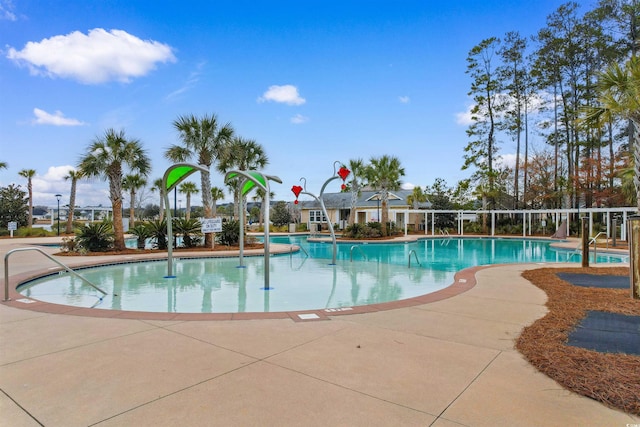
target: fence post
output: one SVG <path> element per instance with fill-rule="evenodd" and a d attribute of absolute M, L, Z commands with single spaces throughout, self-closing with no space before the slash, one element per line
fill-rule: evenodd
<path fill-rule="evenodd" d="M 589 229 L 587 221 L 588 217 L 581 217 L 582 243 L 582 267 L 589 267 Z"/>
<path fill-rule="evenodd" d="M 630 283 L 631 297 L 634 299 L 640 299 L 640 215 L 632 215 L 627 218 L 628 230 L 627 240 L 629 244 Z"/>

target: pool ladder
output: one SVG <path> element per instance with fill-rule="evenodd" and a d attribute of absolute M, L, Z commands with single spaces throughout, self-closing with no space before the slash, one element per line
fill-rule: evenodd
<path fill-rule="evenodd" d="M 593 262 L 597 264 L 597 239 L 602 235 L 606 235 L 606 249 L 608 249 L 609 238 L 605 232 L 599 232 L 597 235 L 589 240 L 588 245 L 589 246 L 593 245 L 594 250 L 593 255 Z M 570 261 L 574 255 L 582 254 L 582 243 L 580 243 L 573 252 L 569 256 L 567 261 Z"/>
<path fill-rule="evenodd" d="M 350 249 L 350 262 L 353 262 L 353 253 L 354 249 L 358 249 L 364 258 L 367 259 L 366 255 L 361 248 L 360 245 L 352 245 Z"/>
<path fill-rule="evenodd" d="M 408 267 L 410 270 L 411 266 L 411 255 L 413 254 L 415 259 L 419 266 L 420 265 L 421 267 L 421 263 L 419 262 L 417 254 L 415 250 L 410 250 L 408 260 Z"/>
<path fill-rule="evenodd" d="M 66 265 L 51 256 L 39 248 L 31 247 L 29 248 L 17 248 L 9 251 L 5 254 L 4 261 L 4 282 L 5 286 L 4 293 L 4 297 L 3 301 L 9 301 L 9 256 L 14 253 L 24 251 L 35 251 L 40 253 L 61 267 L 68 272 L 77 277 L 104 295 L 108 294 L 107 293 L 87 279 L 82 276 Z"/>
<path fill-rule="evenodd" d="M 294 247 L 298 247 L 299 250 L 303 252 L 306 256 L 308 259 L 309 255 L 308 252 L 301 246 L 291 244 L 290 249 L 290 257 L 292 257 L 294 251 Z"/>
<path fill-rule="evenodd" d="M 309 255 L 307 251 L 301 246 L 291 244 L 289 253 L 290 255 L 290 265 L 291 269 L 296 271 L 301 269 L 304 264 L 309 257 Z M 293 263 L 293 259 L 294 247 L 296 247 L 301 251 L 303 252 L 305 256 L 302 260 L 302 262 L 298 266 L 294 268 Z"/>

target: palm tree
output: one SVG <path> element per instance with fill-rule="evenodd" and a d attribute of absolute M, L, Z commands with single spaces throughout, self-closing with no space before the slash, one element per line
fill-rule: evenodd
<path fill-rule="evenodd" d="M 122 188 L 124 190 L 128 190 L 130 194 L 130 215 L 129 213 L 130 222 L 129 227 L 132 228 L 135 226 L 135 198 L 136 194 L 139 189 L 144 187 L 147 183 L 145 177 L 138 174 L 130 174 L 123 177 Z"/>
<path fill-rule="evenodd" d="M 195 184 L 191 182 L 183 182 L 179 187 L 179 192 L 186 195 L 186 215 L 185 217 L 187 221 L 190 219 L 191 199 L 191 194 L 196 194 L 200 191 Z"/>
<path fill-rule="evenodd" d="M 234 169 L 243 170 L 255 170 L 263 168 L 270 163 L 262 145 L 253 140 L 245 139 L 241 137 L 234 137 L 230 143 L 226 146 L 219 163 L 218 168 L 223 174 Z M 241 189 L 238 185 L 234 185 L 234 204 L 238 218 L 241 213 L 237 212 L 241 195 Z M 246 206 L 246 200 L 243 200 L 243 206 Z"/>
<path fill-rule="evenodd" d="M 32 182 L 32 178 L 36 175 L 36 171 L 32 169 L 24 169 L 19 171 L 19 175 L 23 177 L 27 178 L 27 183 L 29 202 L 29 210 L 28 227 L 31 228 L 33 221 L 33 199 Z"/>
<path fill-rule="evenodd" d="M 636 190 L 638 209 L 640 213 L 640 57 L 632 56 L 622 68 L 618 63 L 612 65 L 599 75 L 597 87 L 599 94 L 600 108 L 589 109 L 587 120 L 595 121 L 602 115 L 606 116 L 610 114 L 622 116 L 630 121 L 632 129 L 632 150 L 634 157 L 634 181 Z"/>
<path fill-rule="evenodd" d="M 222 188 L 218 187 L 212 187 L 211 190 L 211 194 L 213 211 L 217 213 L 217 208 L 216 204 L 218 200 L 220 200 L 224 199 L 224 191 Z"/>
<path fill-rule="evenodd" d="M 400 179 L 405 173 L 404 169 L 401 164 L 398 158 L 394 156 L 383 155 L 382 157 L 370 159 L 370 163 L 366 170 L 367 181 L 374 189 L 379 190 L 379 196 L 381 201 L 382 215 L 382 230 L 383 236 L 388 236 L 388 229 L 387 225 L 389 216 L 388 203 L 389 191 L 398 190 L 401 184 Z"/>
<path fill-rule="evenodd" d="M 208 170 L 201 173 L 201 182 L 202 198 L 205 217 L 210 218 L 215 215 L 211 201 L 211 192 L 210 169 L 213 163 L 218 160 L 226 145 L 232 138 L 234 131 L 230 123 L 220 126 L 216 115 L 206 116 L 198 118 L 193 115 L 181 116 L 173 122 L 174 129 L 178 130 L 182 145 L 173 145 L 166 150 L 165 157 L 174 162 L 184 162 L 194 158 L 201 165 L 206 166 Z M 213 247 L 213 234 L 208 232 L 205 236 L 205 247 Z"/>
<path fill-rule="evenodd" d="M 420 186 L 417 186 L 413 188 L 412 194 L 407 197 L 407 203 L 412 206 L 412 208 L 417 210 L 419 207 L 419 203 L 423 203 L 427 201 L 427 196 Z M 418 232 L 419 226 L 419 214 L 414 214 L 415 221 L 414 224 L 414 231 Z M 425 223 L 426 221 L 426 215 L 425 217 Z"/>
<path fill-rule="evenodd" d="M 351 179 L 349 182 L 348 187 L 351 193 L 351 204 L 348 222 L 349 225 L 353 225 L 356 221 L 356 211 L 357 201 L 360 193 L 365 171 L 365 165 L 362 158 L 349 160 L 349 168 L 351 172 Z"/>
<path fill-rule="evenodd" d="M 76 170 L 71 169 L 64 177 L 65 180 L 71 180 L 71 184 L 69 205 L 69 209 L 66 226 L 65 233 L 70 235 L 73 231 L 73 221 L 75 206 L 76 193 L 77 185 L 77 181 L 83 177 L 82 170 L 78 169 Z"/>
<path fill-rule="evenodd" d="M 133 172 L 146 176 L 150 169 L 150 161 L 139 140 L 126 138 L 124 131 L 116 131 L 112 129 L 107 129 L 102 138 L 97 138 L 88 146 L 86 155 L 80 159 L 79 167 L 87 177 L 100 177 L 109 181 L 109 196 L 112 204 L 113 218 L 113 226 L 115 238 L 114 245 L 115 250 L 125 250 L 124 232 L 122 221 L 122 197 L 123 165 L 128 167 Z"/>
<path fill-rule="evenodd" d="M 8 163 L 3 161 L 0 161 L 0 169 L 6 169 L 8 167 Z"/>
<path fill-rule="evenodd" d="M 153 181 L 153 186 L 151 187 L 151 191 L 153 192 L 158 191 L 160 195 L 160 201 L 159 205 L 160 209 L 159 218 L 161 222 L 164 218 L 164 199 L 162 196 L 162 192 L 163 180 L 162 178 L 158 178 Z"/>

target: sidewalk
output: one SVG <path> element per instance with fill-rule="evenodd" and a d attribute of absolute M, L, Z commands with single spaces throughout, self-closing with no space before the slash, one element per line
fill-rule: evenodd
<path fill-rule="evenodd" d="M 520 276 L 521 271 L 541 265 L 513 265 L 485 268 L 476 272 L 477 284 L 467 292 L 441 301 L 405 308 L 361 314 L 329 316 L 329 320 L 302 323 L 286 319 L 219 321 L 173 321 L 114 319 L 42 313 L 0 305 L 0 426 L 129 426 L 294 425 L 382 426 L 397 425 L 435 426 L 560 425 L 621 426 L 640 423 L 640 419 L 569 392 L 533 369 L 512 346 L 522 327 L 545 315 L 545 294 Z M 11 276 L 42 268 L 46 261 L 27 252 L 11 255 Z M 0 253 L 35 242 L 2 239 Z"/>

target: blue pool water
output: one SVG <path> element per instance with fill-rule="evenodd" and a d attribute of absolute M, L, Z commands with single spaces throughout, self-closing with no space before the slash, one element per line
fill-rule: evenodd
<path fill-rule="evenodd" d="M 167 271 L 166 261 L 128 263 L 82 269 L 79 273 L 109 293 L 104 297 L 82 281 L 66 273 L 52 275 L 26 283 L 17 289 L 23 296 L 43 301 L 74 306 L 137 311 L 194 313 L 269 312 L 351 307 L 405 299 L 434 292 L 452 284 L 455 272 L 468 267 L 489 264 L 536 262 L 580 262 L 580 256 L 568 251 L 553 249 L 549 241 L 510 239 L 426 239 L 411 243 L 337 244 L 336 265 L 331 265 L 333 244 L 307 242 L 306 236 L 275 236 L 270 242 L 301 246 L 302 251 L 270 257 L 270 290 L 264 291 L 264 257 L 244 257 L 243 268 L 238 268 L 239 258 L 176 259 L 174 265 L 175 278 L 165 278 Z M 621 256 L 599 256 L 598 262 L 622 262 Z M 411 256 L 411 268 L 407 267 Z"/>

